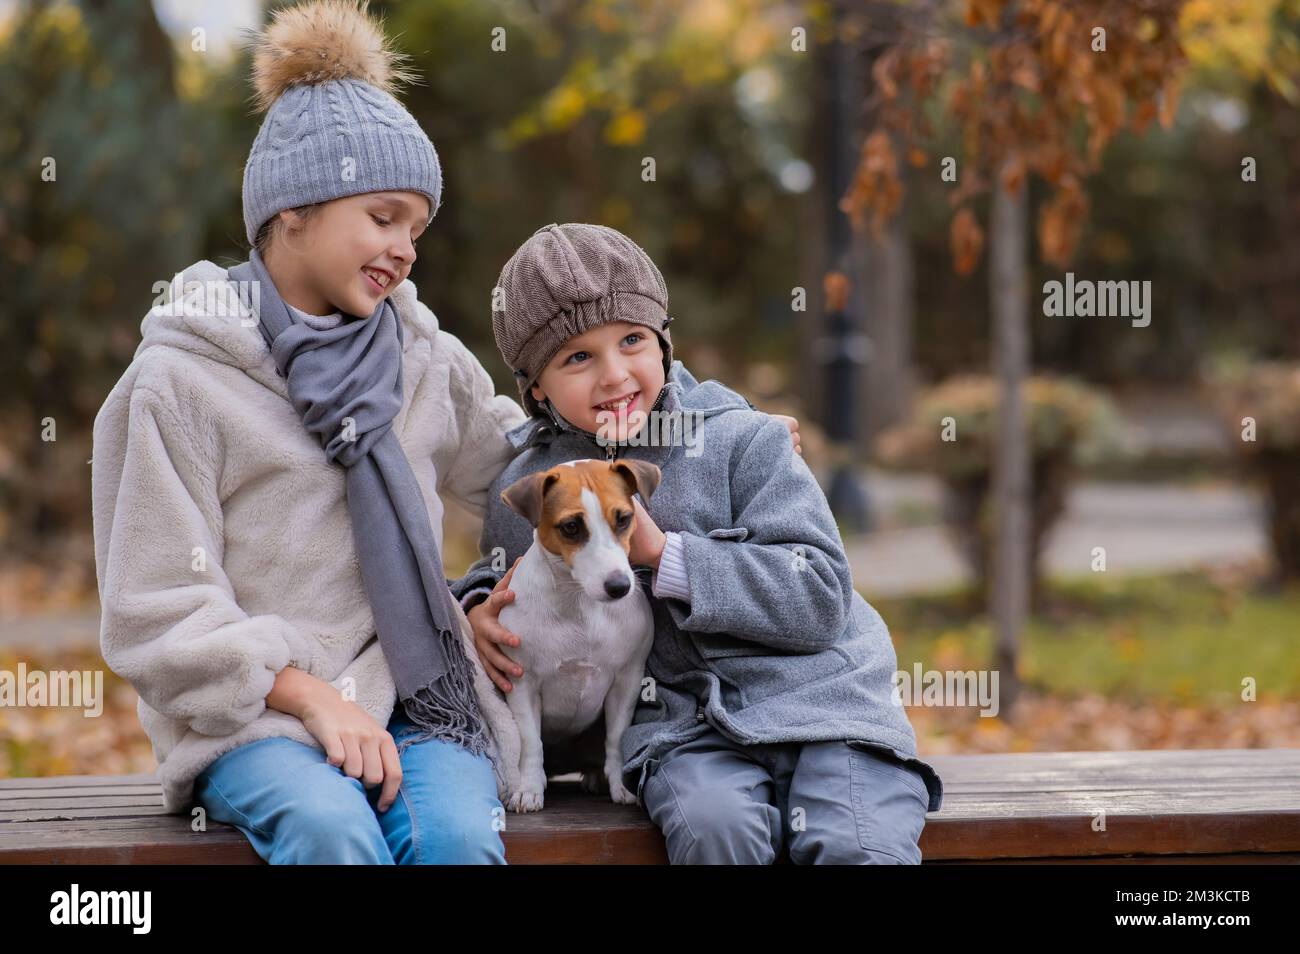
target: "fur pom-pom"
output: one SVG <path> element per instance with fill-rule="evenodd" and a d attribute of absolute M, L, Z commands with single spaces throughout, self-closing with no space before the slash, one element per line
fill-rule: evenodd
<path fill-rule="evenodd" d="M 367 12 L 367 3 L 353 0 L 313 0 L 306 3 L 277 10 L 270 24 L 256 37 L 253 61 L 253 77 L 257 109 L 265 112 L 289 87 L 300 84 L 317 84 L 333 80 L 358 79 L 392 94 L 400 84 L 413 81 L 416 75 L 401 66 L 406 57 L 392 49 L 379 24 Z"/>

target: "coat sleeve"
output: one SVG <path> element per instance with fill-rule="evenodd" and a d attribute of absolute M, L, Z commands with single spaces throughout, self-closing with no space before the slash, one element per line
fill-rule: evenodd
<path fill-rule="evenodd" d="M 448 474 L 439 475 L 439 488 L 478 518 L 485 517 L 489 488 L 515 455 L 517 450 L 506 439 L 506 433 L 525 420 L 526 415 L 517 402 L 506 396 L 497 394 L 491 377 L 471 351 L 454 336 L 445 335 L 448 346 L 452 349 L 449 375 L 451 405 L 458 424 L 459 444 Z"/>
<path fill-rule="evenodd" d="M 447 581 L 452 593 L 461 603 L 466 612 L 489 593 L 504 576 L 512 561 L 507 562 L 504 569 L 497 569 L 493 556 L 489 554 L 480 558 L 468 568 L 464 576 L 458 579 Z M 472 594 L 474 599 L 468 599 Z"/>
<path fill-rule="evenodd" d="M 313 644 L 294 626 L 278 615 L 249 615 L 238 606 L 232 584 L 222 569 L 223 543 L 222 514 L 211 452 L 198 451 L 193 427 L 185 428 L 162 395 L 139 385 L 118 399 L 127 406 L 100 413 L 95 425 L 93 460 L 94 535 L 101 604 L 101 649 L 107 665 L 130 682 L 146 705 L 204 735 L 228 736 L 259 717 L 278 673 L 289 665 L 310 669 Z"/>
<path fill-rule="evenodd" d="M 816 653 L 832 646 L 842 633 L 851 613 L 853 592 L 851 573 L 840 535 L 825 495 L 801 456 L 795 453 L 791 436 L 781 421 L 766 416 L 737 460 L 732 462 L 731 490 L 732 525 L 703 534 L 681 533 L 681 553 L 689 583 L 690 602 L 670 597 L 663 601 L 681 631 L 725 633 L 779 650 Z"/>
<path fill-rule="evenodd" d="M 468 595 L 484 588 L 491 591 L 531 542 L 531 530 L 524 519 L 508 507 L 500 497 L 501 492 L 509 485 L 517 468 L 508 467 L 495 477 L 486 494 L 486 510 L 479 542 L 480 556 L 460 579 L 448 581 L 453 595 L 465 605 Z"/>

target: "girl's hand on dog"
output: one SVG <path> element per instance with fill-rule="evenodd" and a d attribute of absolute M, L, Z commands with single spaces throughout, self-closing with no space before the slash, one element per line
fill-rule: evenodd
<path fill-rule="evenodd" d="M 333 687 L 321 681 L 318 688 L 304 700 L 299 716 L 304 726 L 322 744 L 330 764 L 341 768 L 345 775 L 361 780 L 366 789 L 383 784 L 377 807 L 380 812 L 386 811 L 396 798 L 402 778 L 402 770 L 395 742 L 390 733 L 359 705 L 345 698 Z"/>
<path fill-rule="evenodd" d="M 485 672 L 503 692 L 510 692 L 514 688 L 506 675 L 522 676 L 523 669 L 499 648 L 502 644 L 516 647 L 520 645 L 519 637 L 501 625 L 498 618 L 502 608 L 514 600 L 515 594 L 508 587 L 514 571 L 522 559 L 522 555 L 514 563 L 485 600 L 472 607 L 467 616 L 473 632 L 475 648 Z"/>

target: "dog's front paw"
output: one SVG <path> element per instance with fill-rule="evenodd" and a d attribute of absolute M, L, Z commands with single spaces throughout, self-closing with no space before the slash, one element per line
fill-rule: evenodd
<path fill-rule="evenodd" d="M 521 771 L 522 777 L 519 786 L 512 794 L 507 804 L 508 809 L 515 812 L 530 812 L 539 811 L 543 808 L 544 798 L 543 793 L 547 786 L 547 778 L 544 770 L 538 770 L 534 768 L 526 768 Z"/>
<path fill-rule="evenodd" d="M 622 781 L 621 765 L 617 763 L 607 765 L 603 774 L 607 782 L 611 800 L 617 804 L 636 804 L 636 796 L 627 790 Z"/>
<path fill-rule="evenodd" d="M 614 803 L 619 804 L 635 805 L 637 801 L 635 794 L 631 792 L 623 786 L 621 782 L 612 782 L 610 788 L 610 793 L 611 799 Z"/>
<path fill-rule="evenodd" d="M 512 793 L 506 806 L 509 811 L 520 813 L 524 813 L 540 811 L 544 804 L 544 797 L 541 790 L 525 787 Z"/>

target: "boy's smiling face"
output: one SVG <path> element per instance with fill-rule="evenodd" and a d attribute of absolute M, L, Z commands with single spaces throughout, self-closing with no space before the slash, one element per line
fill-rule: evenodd
<path fill-rule="evenodd" d="M 623 321 L 615 321 L 600 326 L 568 340 L 548 363 L 531 389 L 532 396 L 539 402 L 549 398 L 559 414 L 576 427 L 619 441 L 625 441 L 640 431 L 651 408 L 665 383 L 662 349 L 657 335 L 644 325 Z"/>

